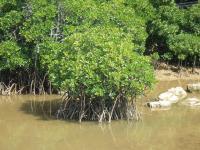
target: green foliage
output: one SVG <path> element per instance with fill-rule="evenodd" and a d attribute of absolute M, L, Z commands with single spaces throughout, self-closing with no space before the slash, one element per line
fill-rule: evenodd
<path fill-rule="evenodd" d="M 36 43 L 44 41 L 47 37 L 48 39 L 51 30 L 54 26 L 54 20 L 57 14 L 56 11 L 56 6 L 53 4 L 46 2 L 48 1 L 42 0 L 40 1 L 34 1 L 34 3 L 31 3 L 31 12 L 29 12 L 26 10 L 24 10 L 24 17 L 26 17 L 28 18 L 24 21 L 22 29 L 20 32 L 21 35 L 25 38 L 27 42 L 32 42 L 36 44 Z"/>
<path fill-rule="evenodd" d="M 172 24 L 181 25 L 183 23 L 184 19 L 184 11 L 180 9 L 175 5 L 169 5 L 165 6 L 160 6 L 159 9 L 160 18 L 162 21 L 166 21 L 168 24 Z"/>
<path fill-rule="evenodd" d="M 164 53 L 162 57 L 165 61 L 169 61 L 172 60 L 173 56 L 174 55 L 170 52 L 165 52 L 167 53 Z"/>
<path fill-rule="evenodd" d="M 146 29 L 145 20 L 134 13 L 135 12 L 133 8 L 129 5 L 125 6 L 123 2 L 117 1 L 101 2 L 93 0 L 82 1 L 80 0 L 79 1 L 75 0 L 69 0 L 64 3 L 64 6 L 67 14 L 66 19 L 68 25 L 65 29 L 65 34 L 68 35 L 72 34 L 76 32 L 81 32 L 87 30 L 91 27 L 98 26 L 109 26 L 121 28 L 125 33 L 128 33 L 132 35 L 133 40 L 135 44 L 135 49 L 133 50 L 141 54 L 144 52 L 145 48 L 145 41 L 147 36 Z"/>
<path fill-rule="evenodd" d="M 160 6 L 158 10 L 158 14 L 157 19 L 153 20 L 150 28 L 150 34 L 154 34 L 159 38 L 161 37 L 162 39 L 157 39 L 160 40 L 166 40 L 168 39 L 170 35 L 178 34 L 180 31 L 180 25 L 182 24 L 184 16 L 183 12 L 178 8 L 174 5 L 170 6 Z"/>
<path fill-rule="evenodd" d="M 171 60 L 175 61 L 178 60 L 192 62 L 195 57 L 199 60 L 200 11 L 199 4 L 193 6 L 186 9 L 180 9 L 173 0 L 93 0 L 69 0 L 65 1 L 45 0 L 32 0 L 28 1 L 20 0 L 9 0 L 11 1 L 0 0 L 0 27 L 1 69 L 24 67 L 34 68 L 41 72 L 45 71 L 49 73 L 51 79 L 58 88 L 60 86 L 68 88 L 68 84 L 80 82 L 77 78 L 85 77 L 89 74 L 88 70 L 83 70 L 77 73 L 73 69 L 87 64 L 86 60 L 90 63 L 89 67 L 93 69 L 91 75 L 95 78 L 94 64 L 100 61 L 104 61 L 107 65 L 98 66 L 101 72 L 102 67 L 107 67 L 113 60 L 117 71 L 112 75 L 113 85 L 118 86 L 122 84 L 119 79 L 125 83 L 122 78 L 122 74 L 134 75 L 132 73 L 122 71 L 121 65 L 127 61 L 119 56 L 124 55 L 122 49 L 127 50 L 131 58 L 137 60 L 136 55 L 142 60 L 145 49 L 149 49 L 152 53 L 151 58 L 154 62 L 161 58 L 168 61 Z M 88 86 L 95 87 L 94 85 L 98 83 L 96 80 L 104 80 L 98 76 L 91 84 L 85 83 Z M 105 89 L 102 91 L 112 91 L 111 89 L 100 84 L 98 89 Z M 140 86 L 142 90 L 146 84 L 144 79 Z M 70 78 L 74 77 L 76 75 L 76 80 L 71 81 Z M 73 64 L 76 59 L 79 66 Z M 72 70 L 73 75 L 67 70 L 71 68 Z M 101 74 L 110 75 L 102 71 Z M 122 73 L 117 74 L 121 68 Z M 143 62 L 148 66 L 148 61 Z M 86 77 L 81 80 L 87 81 Z M 88 91 L 95 91 L 93 88 Z M 90 58 L 96 60 L 93 62 Z M 141 91 L 135 88 L 135 91 Z M 144 57 L 145 61 L 148 58 Z M 114 57 L 119 60 L 115 60 Z"/>
<path fill-rule="evenodd" d="M 73 34 L 65 40 L 66 48 L 61 51 L 57 51 L 57 54 L 54 53 L 53 59 L 48 66 L 51 73 L 50 76 L 54 83 L 59 83 L 58 86 L 69 91 L 73 92 L 74 95 L 78 95 L 82 92 L 92 98 L 99 97 L 103 97 L 112 98 L 116 97 L 119 93 L 123 91 L 128 95 L 139 94 L 144 91 L 144 89 L 152 85 L 154 79 L 152 69 L 148 58 L 140 56 L 132 51 L 135 45 L 132 42 L 132 38 L 131 34 L 126 34 L 120 29 L 112 27 L 105 27 L 101 26 L 101 27 L 92 28 L 88 31 Z M 63 82 L 57 82 L 61 80 Z"/>
<path fill-rule="evenodd" d="M 151 53 L 151 57 L 152 61 L 158 61 L 160 57 L 158 53 L 159 52 L 156 52 L 152 54 Z"/>
<path fill-rule="evenodd" d="M 22 17 L 21 13 L 14 10 L 11 11 L 5 14 L 5 16 L 1 17 L 0 20 L 0 30 L 5 31 L 13 27 L 18 25 L 20 22 L 22 18 Z"/>
<path fill-rule="evenodd" d="M 18 67 L 22 67 L 27 63 L 25 59 L 25 58 L 21 52 L 21 50 L 19 46 L 15 42 L 11 41 L 5 41 L 0 44 L 0 70 L 7 69 L 11 69 L 11 70 L 16 68 Z"/>
<path fill-rule="evenodd" d="M 140 93 L 145 86 L 150 86 L 151 81 L 153 80 L 148 58 L 142 56 L 147 48 L 154 54 L 150 57 L 156 62 L 159 58 L 163 58 L 167 60 L 176 59 L 191 61 L 195 57 L 199 57 L 199 29 L 200 19 L 199 4 L 186 9 L 179 9 L 174 2 L 174 0 L 68 0 L 66 1 L 62 0 L 58 1 L 54 0 L 31 0 L 27 1 L 23 0 L 0 0 L 0 69 L 7 69 L 28 68 L 37 74 L 48 73 L 54 85 L 58 87 L 62 86 L 62 88 L 74 89 L 80 86 L 80 81 L 87 85 L 87 94 L 95 95 L 95 92 L 89 93 L 88 91 L 99 91 L 92 88 L 101 89 L 100 93 L 107 94 L 106 92 L 118 91 L 120 87 L 126 86 L 133 93 Z M 133 82 L 129 81 L 133 85 L 128 85 L 128 79 L 132 76 L 137 79 Z M 101 81 L 109 82 L 109 86 L 98 83 Z M 141 72 L 133 68 L 140 68 L 146 68 L 147 72 L 141 69 Z M 125 68 L 129 68 L 128 72 Z"/>
<path fill-rule="evenodd" d="M 185 58 L 187 57 L 194 58 L 195 56 L 199 57 L 200 55 L 200 45 L 199 40 L 200 42 L 200 37 L 190 34 L 180 34 L 178 35 L 177 35 L 169 40 L 169 44 L 170 48 L 177 57 L 178 55 L 178 59 L 183 60 L 187 59 Z"/>
<path fill-rule="evenodd" d="M 186 10 L 185 14 L 185 18 L 187 19 L 184 25 L 184 28 L 186 31 L 187 32 L 194 34 L 199 36 L 200 34 L 200 4 L 197 4 L 193 6 L 187 10 Z"/>
<path fill-rule="evenodd" d="M 145 88 L 150 87 L 152 84 L 154 79 L 151 65 L 148 58 L 137 55 L 143 53 L 145 48 L 145 41 L 147 36 L 146 29 L 146 20 L 136 15 L 133 5 L 129 4 L 125 6 L 123 2 L 117 1 L 101 1 L 89 0 L 85 1 L 79 0 L 70 0 L 62 2 L 63 11 L 66 15 L 65 24 L 62 29 L 65 37 L 62 41 L 57 41 L 54 39 L 47 39 L 42 43 L 40 45 L 41 53 L 40 53 L 43 66 L 47 66 L 50 78 L 53 82 L 54 86 L 70 91 L 77 96 L 82 92 L 91 98 L 102 97 L 113 98 L 123 91 L 128 95 L 139 94 L 143 92 Z"/>
<path fill-rule="evenodd" d="M 151 61 L 155 69 L 157 68 L 157 64 L 159 59 L 160 59 L 160 57 L 158 53 L 159 52 L 156 52 L 150 55 Z"/>
<path fill-rule="evenodd" d="M 179 9 L 173 1 L 163 1 L 159 0 L 159 2 L 156 8 L 157 14 L 157 19 L 153 20 L 149 25 L 148 27 L 149 39 L 152 39 L 147 42 L 147 47 L 152 47 L 152 45 L 157 45 L 157 52 L 161 55 L 162 55 L 165 60 L 172 60 L 170 59 L 179 60 L 185 60 L 190 62 L 195 57 L 199 57 L 199 39 L 198 34 L 199 36 L 200 23 L 200 19 L 199 4 L 195 5 L 190 8 L 186 9 Z"/>
<path fill-rule="evenodd" d="M 159 8 L 161 6 L 165 6 L 172 5 L 176 4 L 174 2 L 174 0 L 150 0 L 152 4 L 155 8 Z"/>
<path fill-rule="evenodd" d="M 8 12 L 14 8 L 15 8 L 16 4 L 16 0 L 0 0 L 0 11 L 1 13 Z"/>
<path fill-rule="evenodd" d="M 14 70 L 17 68 L 21 68 L 26 67 L 27 63 L 28 65 L 29 60 L 24 53 L 24 49 L 18 42 L 18 33 L 19 27 L 23 19 L 22 13 L 18 7 L 17 7 L 20 3 L 14 0 L 8 1 L 1 0 L 3 1 L 0 1 L 0 71 L 8 69 L 10 70 Z"/>
<path fill-rule="evenodd" d="M 155 17 L 155 10 L 150 2 L 150 0 L 125 0 L 124 3 L 128 5 L 134 9 L 134 10 L 137 15 L 138 16 L 139 16 L 148 21 L 154 19 Z"/>

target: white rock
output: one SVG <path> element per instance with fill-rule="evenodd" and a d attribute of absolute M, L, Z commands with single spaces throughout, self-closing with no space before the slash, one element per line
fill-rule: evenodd
<path fill-rule="evenodd" d="M 172 105 L 170 104 L 176 103 L 180 100 L 181 100 L 187 96 L 187 94 L 183 88 L 181 87 L 175 87 L 177 88 L 172 88 L 170 89 L 166 92 L 162 93 L 158 96 L 159 100 L 158 101 L 148 102 L 147 105 L 148 106 L 151 108 L 164 108 L 169 107 Z"/>
<path fill-rule="evenodd" d="M 151 102 L 148 102 L 147 105 L 148 107 L 153 108 L 159 108 L 170 107 L 171 106 L 171 102 L 169 101 L 155 101 Z"/>
<path fill-rule="evenodd" d="M 167 101 L 170 101 L 172 103 L 176 103 L 181 99 L 177 96 L 174 95 L 170 97 Z"/>
<path fill-rule="evenodd" d="M 160 108 L 160 104 L 159 101 L 156 101 L 152 102 L 148 102 L 147 105 L 148 107 L 153 108 Z"/>
<path fill-rule="evenodd" d="M 200 83 L 195 83 L 197 84 L 188 84 L 187 86 L 187 90 L 191 92 L 196 91 L 200 91 Z"/>
<path fill-rule="evenodd" d="M 169 92 L 165 92 L 163 93 L 158 96 L 159 100 L 167 100 L 174 95 L 172 94 L 174 93 Z"/>
<path fill-rule="evenodd" d="M 169 101 L 159 101 L 161 107 L 170 107 L 172 103 Z"/>
<path fill-rule="evenodd" d="M 188 98 L 184 101 L 180 104 L 182 104 L 188 106 L 195 107 L 196 106 L 200 106 L 200 99 L 196 98 L 192 97 L 194 98 Z"/>
<path fill-rule="evenodd" d="M 177 88 L 172 88 L 170 89 L 166 92 L 162 93 L 158 96 L 159 100 L 172 101 L 170 102 L 175 103 L 184 98 L 188 95 L 187 94 L 183 88 L 181 87 L 175 87 Z"/>

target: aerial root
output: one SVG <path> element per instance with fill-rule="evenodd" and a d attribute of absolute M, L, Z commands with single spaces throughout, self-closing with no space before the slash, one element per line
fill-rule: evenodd
<path fill-rule="evenodd" d="M 127 99 L 120 99 L 119 97 L 114 100 L 88 100 L 84 98 L 74 100 L 72 97 L 68 98 L 68 97 L 63 100 L 61 105 L 56 114 L 57 118 L 60 119 L 72 120 L 76 120 L 80 122 L 83 120 L 93 121 L 97 121 L 101 123 L 106 121 L 110 123 L 112 119 L 113 120 L 125 119 L 126 120 L 139 120 L 140 118 L 140 114 L 137 109 L 135 104 L 131 103 L 128 103 Z"/>

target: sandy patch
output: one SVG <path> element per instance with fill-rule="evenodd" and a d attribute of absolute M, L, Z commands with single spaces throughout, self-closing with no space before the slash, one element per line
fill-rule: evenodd
<path fill-rule="evenodd" d="M 163 69 L 156 69 L 155 71 L 156 79 L 160 81 L 173 80 L 177 80 L 181 79 L 186 80 L 199 80 L 200 82 L 200 68 L 195 68 L 193 72 L 192 69 L 193 68 L 183 68 L 180 70 L 176 70 L 176 69 L 174 66 L 173 68 Z"/>

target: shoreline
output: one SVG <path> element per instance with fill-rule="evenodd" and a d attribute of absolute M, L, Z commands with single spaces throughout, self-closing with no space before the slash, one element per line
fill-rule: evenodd
<path fill-rule="evenodd" d="M 195 68 L 192 72 L 192 68 L 186 68 L 182 67 L 181 70 L 178 70 L 177 67 L 173 66 L 168 66 L 164 68 L 161 68 L 155 69 L 155 72 L 154 70 L 156 80 L 161 81 L 165 81 L 182 80 L 196 80 L 200 81 L 200 68 Z"/>

